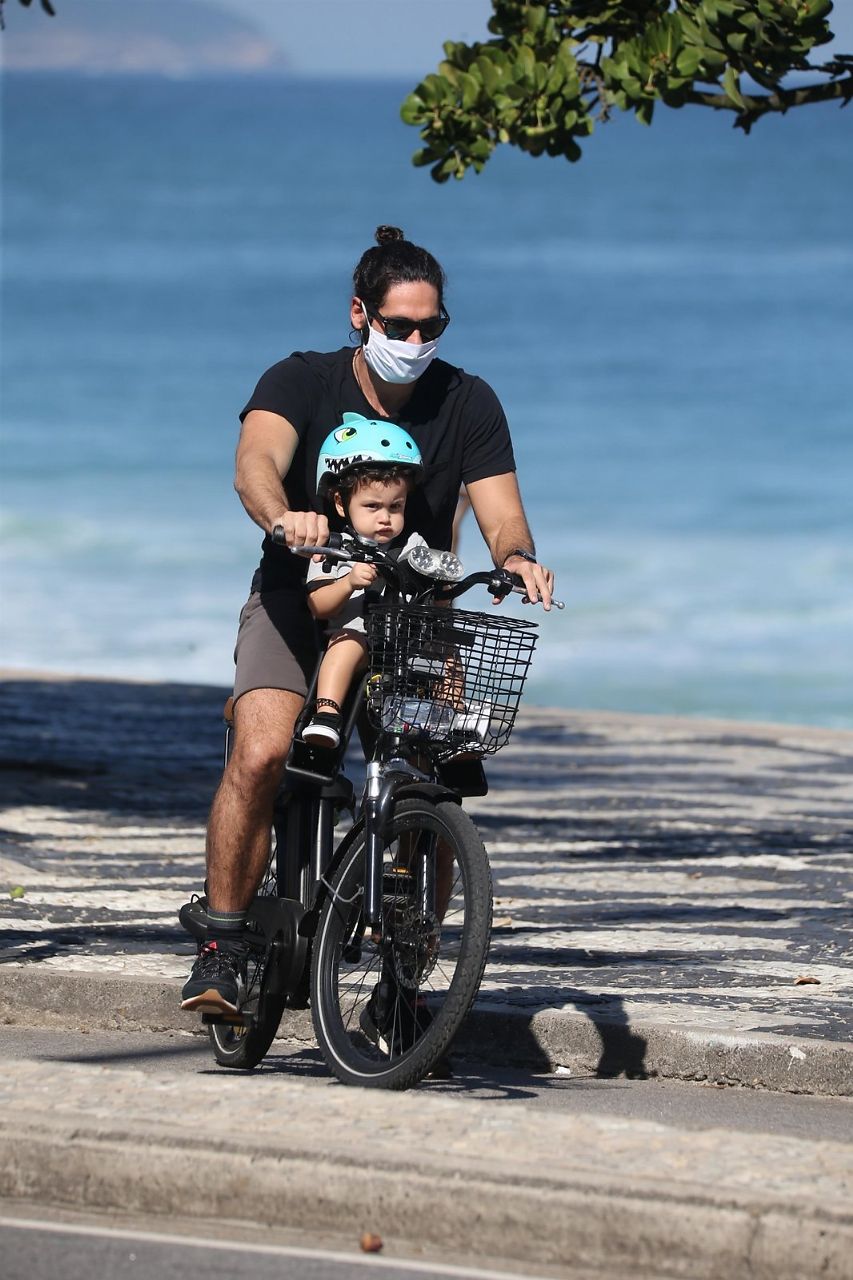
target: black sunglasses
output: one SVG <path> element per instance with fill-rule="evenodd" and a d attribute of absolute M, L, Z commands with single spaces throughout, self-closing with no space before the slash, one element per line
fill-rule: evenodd
<path fill-rule="evenodd" d="M 382 324 L 386 337 L 392 340 L 407 340 L 415 330 L 419 331 L 423 340 L 427 342 L 435 340 L 443 333 L 450 321 L 450 317 L 443 305 L 440 314 L 420 320 L 414 320 L 404 317 L 385 317 L 379 311 L 368 308 L 365 303 L 364 309 L 370 319 L 378 319 Z"/>

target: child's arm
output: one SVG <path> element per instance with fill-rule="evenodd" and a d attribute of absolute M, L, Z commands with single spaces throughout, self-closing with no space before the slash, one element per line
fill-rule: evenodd
<path fill-rule="evenodd" d="M 327 619 L 337 614 L 351 595 L 354 589 L 350 581 L 351 574 L 347 574 L 343 577 L 327 584 L 313 588 L 308 594 L 308 605 L 313 616 L 318 619 Z"/>
<path fill-rule="evenodd" d="M 376 579 L 377 571 L 373 565 L 355 564 L 347 574 L 336 580 L 309 590 L 308 597 L 309 608 L 315 618 L 325 619 L 335 616 L 354 592 L 370 585 Z"/>

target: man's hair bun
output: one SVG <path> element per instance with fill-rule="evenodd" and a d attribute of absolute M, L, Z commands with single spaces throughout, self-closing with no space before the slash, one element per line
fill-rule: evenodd
<path fill-rule="evenodd" d="M 353 276 L 353 295 L 375 310 L 381 310 L 389 289 L 395 285 L 422 282 L 432 285 L 437 292 L 439 305 L 443 306 L 445 279 L 441 266 L 429 252 L 407 240 L 401 228 L 381 224 L 375 231 L 376 244 L 364 252 L 355 269 Z M 369 325 L 361 329 L 363 342 L 369 331 Z"/>
<path fill-rule="evenodd" d="M 405 236 L 401 228 L 385 225 L 381 225 L 376 229 L 375 238 L 378 245 L 383 246 L 398 241 L 405 241 Z"/>

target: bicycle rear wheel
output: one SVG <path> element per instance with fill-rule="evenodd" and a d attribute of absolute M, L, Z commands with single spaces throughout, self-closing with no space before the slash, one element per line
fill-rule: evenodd
<path fill-rule="evenodd" d="M 209 1035 L 215 1058 L 219 1064 L 231 1068 L 249 1070 L 258 1065 L 269 1051 L 279 1026 L 286 1003 L 286 993 L 272 989 L 280 985 L 273 980 L 276 966 L 284 961 L 276 949 L 281 943 L 266 944 L 262 928 L 252 922 L 250 914 L 247 931 L 258 935 L 258 945 L 248 951 L 241 976 L 238 1002 L 241 1012 L 249 1019 L 248 1023 L 217 1022 L 209 1026 Z M 259 897 L 276 896 L 277 888 L 274 852 L 258 893 Z"/>
<path fill-rule="evenodd" d="M 343 1083 L 393 1089 L 406 1089 L 425 1077 L 447 1051 L 478 991 L 487 955 L 492 911 L 491 877 L 485 848 L 473 823 L 457 803 L 424 796 L 408 797 L 395 805 L 386 830 L 383 857 L 383 930 L 381 938 L 365 927 L 362 907 L 364 876 L 364 832 L 357 838 L 330 882 L 331 891 L 323 907 L 315 936 L 311 980 L 312 1013 L 318 1042 L 330 1069 Z M 434 886 L 430 910 L 424 895 L 424 878 Z"/>

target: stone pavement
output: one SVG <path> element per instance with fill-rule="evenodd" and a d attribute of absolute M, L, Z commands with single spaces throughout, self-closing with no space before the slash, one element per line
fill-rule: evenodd
<path fill-rule="evenodd" d="M 0 1083 L 0 1197 L 101 1212 L 209 1219 L 193 1233 L 221 1240 L 233 1223 L 256 1223 L 259 1242 L 268 1226 L 349 1238 L 353 1251 L 362 1231 L 377 1232 L 390 1247 L 493 1265 L 529 1276 L 543 1269 L 576 1277 L 703 1280 L 849 1280 L 853 1243 L 853 1148 L 836 1142 L 709 1128 L 685 1132 L 657 1123 L 434 1095 L 429 1086 L 404 1094 L 316 1086 L 277 1072 L 147 1074 L 127 1066 L 6 1059 Z"/>
<path fill-rule="evenodd" d="M 815 1092 L 853 1094 L 853 968 L 850 963 L 851 823 L 853 816 L 853 734 L 808 728 L 527 708 L 508 747 L 488 765 L 491 795 L 465 803 L 483 833 L 495 875 L 495 925 L 489 965 L 462 1047 L 498 1060 L 548 1062 L 606 1074 L 668 1074 Z M 219 769 L 223 691 L 209 688 L 104 681 L 9 678 L 0 688 L 0 922 L 5 976 L 2 1015 L 11 1020 L 67 1012 L 79 1021 L 97 1007 L 100 1025 L 186 1026 L 174 999 L 194 949 L 177 924 L 175 910 L 203 877 L 203 823 Z M 299 1018 L 283 1024 L 286 1035 L 311 1034 Z"/>

